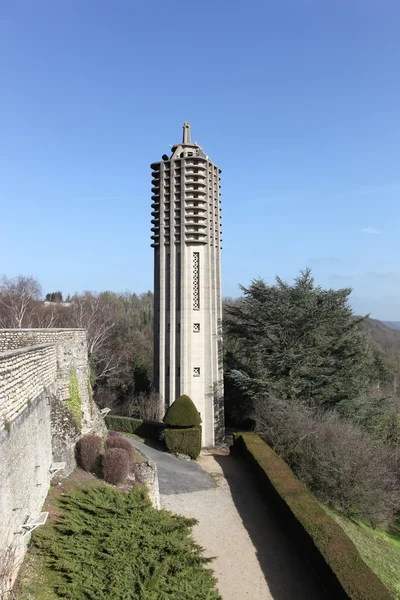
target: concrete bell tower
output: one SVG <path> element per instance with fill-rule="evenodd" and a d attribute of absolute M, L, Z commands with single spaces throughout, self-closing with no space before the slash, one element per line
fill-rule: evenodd
<path fill-rule="evenodd" d="M 154 388 L 160 393 L 162 414 L 179 395 L 186 394 L 190 396 L 201 414 L 202 424 L 203 446 L 212 446 L 224 437 L 223 398 L 221 270 L 220 261 L 221 236 L 220 225 L 220 170 L 210 159 L 199 145 L 191 141 L 190 124 L 184 122 L 182 143 L 172 146 L 170 155 L 163 154 L 161 162 L 152 163 L 152 246 L 154 250 Z"/>

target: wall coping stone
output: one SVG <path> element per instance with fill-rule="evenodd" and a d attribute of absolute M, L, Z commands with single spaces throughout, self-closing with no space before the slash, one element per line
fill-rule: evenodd
<path fill-rule="evenodd" d="M 0 335 L 6 332 L 18 333 L 19 332 L 39 332 L 43 333 L 48 332 L 57 332 L 80 331 L 86 331 L 86 328 L 8 328 L 10 329 L 0 328 Z"/>
<path fill-rule="evenodd" d="M 0 351 L 0 360 L 9 358 L 10 357 L 36 351 L 47 348 L 55 346 L 51 343 L 45 343 L 43 344 L 29 346 L 8 350 Z"/>

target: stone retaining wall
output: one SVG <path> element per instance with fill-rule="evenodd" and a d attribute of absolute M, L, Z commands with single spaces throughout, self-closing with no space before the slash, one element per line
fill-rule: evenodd
<path fill-rule="evenodd" d="M 53 463 L 49 395 L 55 392 L 54 383 L 44 390 L 17 415 L 6 429 L 3 427 L 0 433 L 0 592 L 4 592 L 11 587 L 30 537 L 29 533 L 24 535 L 23 524 L 40 513 L 49 488 L 51 476 L 50 467 Z M 5 561 L 13 559 L 13 563 L 7 565 Z"/>
<path fill-rule="evenodd" d="M 24 349 L 20 355 L 27 364 L 27 375 L 25 388 L 32 388 L 34 380 L 33 372 L 29 371 L 33 359 L 30 358 L 32 350 L 27 347 L 48 345 L 49 363 L 43 362 L 49 371 L 55 360 L 56 372 L 48 373 L 48 377 L 54 373 L 56 385 L 51 404 L 51 415 L 53 446 L 53 454 L 55 461 L 67 461 L 65 474 L 71 472 L 75 465 L 74 450 L 74 445 L 79 436 L 86 433 L 93 432 L 104 435 L 106 431 L 103 419 L 93 401 L 90 379 L 87 346 L 87 335 L 85 329 L 1 329 L 0 334 L 0 352 L 20 349 Z M 78 383 L 81 424 L 77 427 L 68 408 L 68 402 L 70 398 L 71 378 L 76 377 Z M 17 381 L 14 377 L 16 385 L 12 384 L 13 375 L 9 381 L 9 394 L 17 394 Z M 3 403 L 0 386 L 0 416 Z M 11 358 L 10 364 L 16 365 L 16 355 Z"/>
<path fill-rule="evenodd" d="M 21 349 L 0 352 L 0 430 L 9 428 L 12 421 L 47 388 L 55 381 L 57 372 L 56 351 L 54 346 L 50 344 L 43 344 Z"/>
<path fill-rule="evenodd" d="M 144 461 L 140 463 L 135 463 L 134 468 L 135 482 L 146 485 L 150 500 L 154 508 L 160 509 L 160 499 L 158 478 L 157 467 L 156 463 L 152 461 L 135 447 L 136 452 L 142 455 Z"/>
<path fill-rule="evenodd" d="M 17 330 L 0 330 L 0 591 L 0 596 L 9 582 L 16 574 L 15 569 L 9 576 L 4 573 L 4 558 L 7 553 L 15 554 L 14 561 L 16 565 L 23 555 L 30 535 L 24 535 L 22 526 L 27 519 L 34 518 L 40 511 L 47 494 L 51 478 L 50 467 L 53 462 L 65 462 L 66 465 L 61 474 L 65 476 L 71 472 L 75 466 L 74 445 L 81 435 L 90 432 L 103 435 L 107 432 L 103 419 L 93 401 L 87 351 L 86 331 L 82 329 L 21 329 Z"/>

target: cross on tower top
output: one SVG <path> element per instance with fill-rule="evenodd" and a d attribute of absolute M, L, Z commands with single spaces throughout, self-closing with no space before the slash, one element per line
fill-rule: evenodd
<path fill-rule="evenodd" d="M 190 125 L 188 121 L 185 121 L 183 127 L 183 136 L 182 143 L 185 144 L 191 144 L 191 140 Z"/>

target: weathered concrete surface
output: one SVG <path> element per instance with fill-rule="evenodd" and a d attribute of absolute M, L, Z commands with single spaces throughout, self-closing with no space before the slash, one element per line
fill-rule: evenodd
<path fill-rule="evenodd" d="M 161 495 L 188 493 L 206 489 L 212 489 L 214 485 L 211 477 L 203 471 L 199 464 L 191 461 L 187 461 L 178 459 L 173 456 L 155 449 L 133 438 L 129 438 L 133 445 L 153 461 L 156 463 L 158 471 L 159 489 Z"/>
<path fill-rule="evenodd" d="M 239 459 L 222 452 L 220 455 L 204 455 L 199 458 L 199 465 L 188 464 L 191 468 L 201 465 L 205 475 L 211 474 L 214 484 L 212 488 L 208 487 L 182 493 L 179 485 L 175 488 L 175 479 L 171 480 L 167 493 L 161 494 L 161 507 L 198 520 L 198 524 L 194 528 L 194 538 L 205 550 L 206 555 L 215 558 L 211 565 L 218 580 L 218 587 L 224 600 L 240 600 L 247 598 L 254 600 L 326 600 L 324 591 L 316 579 L 314 573 L 279 527 L 273 514 L 258 492 L 244 465 Z M 160 465 L 164 463 L 164 456 L 153 450 L 153 459 Z"/>

